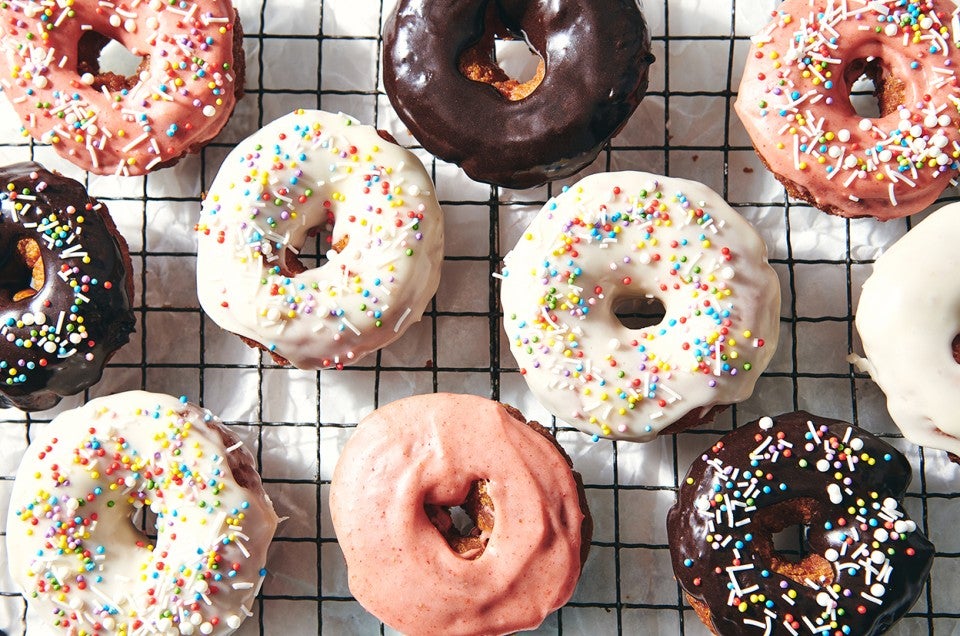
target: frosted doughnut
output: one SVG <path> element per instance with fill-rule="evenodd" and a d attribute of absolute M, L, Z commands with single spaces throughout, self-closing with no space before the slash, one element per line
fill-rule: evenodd
<path fill-rule="evenodd" d="M 185 154 L 196 151 L 220 132 L 232 113 L 236 100 L 243 92 L 244 64 L 242 30 L 231 0 L 191 0 L 187 2 L 152 0 L 117 2 L 26 0 L 0 3 L 0 69 L 4 91 L 19 116 L 23 134 L 52 145 L 59 154 L 85 170 L 100 174 L 139 175 L 174 163 Z M 112 39 L 119 42 L 143 61 L 131 78 L 100 70 L 97 58 L 102 47 Z"/>
<path fill-rule="evenodd" d="M 494 636 L 537 628 L 549 613 L 564 605 L 574 592 L 591 537 L 592 524 L 579 476 L 572 472 L 569 459 L 547 430 L 534 422 L 526 423 L 515 409 L 474 395 L 433 394 L 408 397 L 380 408 L 360 422 L 337 463 L 330 489 L 330 513 L 348 569 L 350 591 L 367 610 L 406 636 Z M 461 506 L 477 525 L 466 537 L 449 536 L 450 508 Z"/>
<path fill-rule="evenodd" d="M 680 486 L 677 502 L 666 518 L 674 574 L 696 613 L 713 634 L 721 636 L 874 636 L 883 633 L 917 601 L 934 561 L 935 549 L 901 503 L 913 473 L 908 458 L 883 440 L 845 422 L 797 412 L 752 421 L 723 436 L 694 460 Z M 773 536 L 793 526 L 803 526 L 804 550 L 799 559 L 779 552 Z"/>
<path fill-rule="evenodd" d="M 960 397 L 956 389 L 960 384 L 960 366 L 955 358 L 957 347 L 955 339 L 960 332 L 960 287 L 946 279 L 960 267 L 960 252 L 956 249 L 960 234 L 955 215 L 960 214 L 960 204 L 955 203 L 937 210 L 902 237 L 875 262 L 873 272 L 864 284 L 857 308 L 855 321 L 867 360 L 864 366 L 885 394 L 890 415 L 908 439 L 917 444 L 945 450 L 960 456 Z"/>
<path fill-rule="evenodd" d="M 53 634 L 228 634 L 235 630 L 248 614 L 263 578 L 266 556 L 278 519 L 256 473 L 254 456 L 210 412 L 171 396 L 134 391 L 92 400 L 84 406 L 61 413 L 48 426 L 38 429 L 24 456 L 12 490 L 6 537 L 10 571 L 29 603 Z M 156 514 L 155 539 L 148 538 L 136 525 L 145 507 Z"/>
<path fill-rule="evenodd" d="M 443 218 L 430 179 L 417 157 L 402 147 L 384 140 L 373 127 L 359 125 L 347 115 L 300 109 L 273 122 L 239 144 L 226 158 L 205 200 L 200 220 L 197 276 L 199 301 L 208 315 L 223 328 L 254 341 L 281 360 L 305 370 L 347 365 L 399 338 L 406 328 L 418 321 L 437 288 L 442 258 Z M 319 228 L 330 230 L 333 248 L 326 251 L 327 264 L 307 270 L 296 259 L 311 231 Z"/>
<path fill-rule="evenodd" d="M 958 171 L 960 87 L 956 73 L 960 64 L 960 25 L 956 3 L 946 0 L 820 1 L 786 0 L 773 11 L 773 21 L 753 38 L 735 107 L 761 158 L 792 195 L 830 213 L 848 217 L 874 216 L 882 221 L 923 211 L 950 183 Z M 849 97 L 853 85 L 863 73 L 874 79 L 881 116 L 867 119 L 856 112 Z"/>
<path fill-rule="evenodd" d="M 594 436 L 641 441 L 697 423 L 715 407 L 747 399 L 778 345 L 780 289 L 776 272 L 767 264 L 765 244 L 756 231 L 715 193 L 699 183 L 636 172 L 590 175 L 547 202 L 505 260 L 501 292 L 505 329 L 520 370 L 533 394 L 557 417 Z M 617 319 L 614 311 L 621 300 L 650 297 L 662 301 L 666 314 L 658 325 L 630 330 Z"/>

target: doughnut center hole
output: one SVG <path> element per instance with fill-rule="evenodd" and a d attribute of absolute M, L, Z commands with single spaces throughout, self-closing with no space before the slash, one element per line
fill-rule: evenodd
<path fill-rule="evenodd" d="M 658 298 L 639 296 L 619 299 L 614 305 L 614 314 L 622 325 L 631 330 L 639 330 L 660 324 L 664 320 L 666 312 L 664 304 Z"/>
<path fill-rule="evenodd" d="M 833 566 L 822 556 L 813 552 L 810 545 L 808 536 L 814 514 L 821 504 L 812 499 L 798 498 L 769 506 L 757 512 L 753 518 L 756 529 L 754 540 L 754 550 L 770 563 L 771 570 L 802 585 L 806 578 L 823 585 L 831 583 L 834 576 Z"/>
<path fill-rule="evenodd" d="M 502 71 L 511 78 L 522 84 L 530 82 L 536 78 L 540 66 L 543 60 L 529 45 L 526 41 L 519 39 L 496 39 L 494 51 L 495 61 Z"/>
<path fill-rule="evenodd" d="M 100 90 L 104 87 L 111 91 L 131 90 L 139 81 L 140 71 L 146 68 L 148 61 L 147 57 L 137 55 L 125 47 L 122 43 L 96 31 L 85 31 L 78 41 L 77 70 L 82 82 L 86 74 L 93 75 L 92 87 L 96 90 Z"/>
<path fill-rule="evenodd" d="M 334 243 L 334 237 L 335 216 L 332 210 L 327 210 L 325 221 L 307 231 L 307 236 L 314 240 L 306 242 L 299 253 L 289 247 L 282 251 L 283 255 L 282 262 L 278 255 L 281 250 L 275 237 L 264 237 L 261 242 L 261 254 L 263 262 L 267 267 L 280 266 L 282 275 L 288 277 L 296 276 L 311 268 L 320 267 L 329 261 L 332 252 L 341 253 L 349 243 L 349 236 L 345 235 Z M 305 264 L 304 260 L 311 260 L 315 263 L 310 268 Z"/>
<path fill-rule="evenodd" d="M 509 101 L 519 101 L 531 94 L 542 82 L 545 72 L 545 61 L 523 37 L 505 26 L 498 14 L 496 2 L 490 2 L 486 13 L 485 30 L 478 42 L 464 51 L 459 58 L 458 65 L 460 71 L 464 76 L 473 81 L 490 85 Z"/>
<path fill-rule="evenodd" d="M 778 555 L 785 560 L 794 563 L 799 563 L 810 551 L 810 547 L 807 534 L 810 527 L 806 524 L 795 524 L 784 529 L 772 535 L 773 546 Z"/>
<path fill-rule="evenodd" d="M 883 117 L 895 111 L 905 100 L 905 84 L 889 72 L 881 58 L 868 57 L 856 59 L 849 64 L 844 72 L 844 80 L 850 88 L 849 100 L 857 116 L 867 119 L 875 119 Z"/>
<path fill-rule="evenodd" d="M 37 294 L 43 287 L 45 280 L 44 265 L 39 245 L 33 238 L 20 238 L 12 249 L 8 248 L 3 250 L 0 260 L 0 302 L 6 303 L 15 302 L 29 298 Z"/>
<path fill-rule="evenodd" d="M 487 492 L 487 480 L 478 480 L 471 483 L 466 500 L 458 505 L 445 505 L 425 503 L 424 508 L 428 518 L 454 552 L 463 558 L 470 560 L 478 558 L 483 552 L 493 528 L 493 504 Z"/>
<path fill-rule="evenodd" d="M 960 365 L 960 334 L 957 334 L 953 339 L 951 346 L 953 359 Z"/>

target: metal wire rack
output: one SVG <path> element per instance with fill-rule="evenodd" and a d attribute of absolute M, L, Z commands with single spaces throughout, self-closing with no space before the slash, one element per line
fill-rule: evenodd
<path fill-rule="evenodd" d="M 951 486 L 957 471 L 940 452 L 922 450 L 904 441 L 888 418 L 879 389 L 845 362 L 846 353 L 860 348 L 852 320 L 860 286 L 877 254 L 910 227 L 909 223 L 838 220 L 789 200 L 760 165 L 731 108 L 750 35 L 763 24 L 777 0 L 643 0 L 658 60 L 647 97 L 631 121 L 588 171 L 636 169 L 698 179 L 717 189 L 761 230 L 782 281 L 783 296 L 781 348 L 750 401 L 729 409 L 715 424 L 643 445 L 592 441 L 550 418 L 527 392 L 503 337 L 495 273 L 527 221 L 562 183 L 519 193 L 471 183 L 455 168 L 419 152 L 432 173 L 447 217 L 447 249 L 441 288 L 421 323 L 375 358 L 340 372 L 309 373 L 278 367 L 205 319 L 193 293 L 195 245 L 191 233 L 203 192 L 234 143 L 273 118 L 300 106 L 340 110 L 394 132 L 401 141 L 416 148 L 392 112 L 379 80 L 381 28 L 393 5 L 390 0 L 235 0 L 244 25 L 248 91 L 224 133 L 197 157 L 149 177 L 123 180 L 78 174 L 47 148 L 17 137 L 10 122 L 0 129 L 0 159 L 33 159 L 83 179 L 93 194 L 106 202 L 131 246 L 137 279 L 138 335 L 110 364 L 101 384 L 52 411 L 25 415 L 15 411 L 0 412 L 0 509 L 6 510 L 15 469 L 35 427 L 48 422 L 57 411 L 97 395 L 134 388 L 183 394 L 222 414 L 255 451 L 265 483 L 281 515 L 288 516 L 271 548 L 267 580 L 242 634 L 392 634 L 349 596 L 343 563 L 326 508 L 329 480 L 339 450 L 358 419 L 375 407 L 408 394 L 445 390 L 476 393 L 515 404 L 528 416 L 551 424 L 584 478 L 596 529 L 590 557 L 575 598 L 540 627 L 542 634 L 707 634 L 672 578 L 663 519 L 689 461 L 725 431 L 758 416 L 803 408 L 822 415 L 847 419 L 887 438 L 909 456 L 916 473 L 905 505 L 938 547 L 936 564 L 919 602 L 891 633 L 952 633 L 960 627 L 960 540 L 950 528 L 960 517 L 960 499 Z M 6 573 L 6 548 L 0 548 L 0 634 L 44 633 L 28 616 L 25 602 Z"/>

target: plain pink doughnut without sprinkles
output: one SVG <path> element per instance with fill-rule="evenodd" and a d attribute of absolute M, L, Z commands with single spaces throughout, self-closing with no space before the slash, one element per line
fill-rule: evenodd
<path fill-rule="evenodd" d="M 234 61 L 235 37 L 243 38 L 230 0 L 96 2 L 24 0 L 0 4 L 0 67 L 4 91 L 20 117 L 23 135 L 51 144 L 58 153 L 81 168 L 99 174 L 137 175 L 171 164 L 185 154 L 196 151 L 219 132 L 226 123 L 236 102 L 236 81 L 242 82 L 242 59 Z M 113 39 L 144 60 L 132 77 L 98 75 L 99 65 L 92 41 L 106 42 Z"/>
<path fill-rule="evenodd" d="M 571 597 L 580 574 L 583 513 L 580 508 L 576 481 L 562 454 L 546 438 L 491 400 L 469 395 L 437 394 L 410 397 L 388 404 L 361 421 L 339 459 L 331 484 L 330 509 L 336 533 L 347 562 L 350 591 L 368 611 L 407 636 L 434 634 L 469 636 L 503 634 L 534 628 Z M 424 505 L 456 506 L 465 501 L 472 482 L 486 480 L 495 518 L 484 551 L 472 560 L 456 553 L 429 519 Z"/>

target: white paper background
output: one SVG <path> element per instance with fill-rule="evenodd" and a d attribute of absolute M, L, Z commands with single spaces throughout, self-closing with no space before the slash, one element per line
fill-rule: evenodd
<path fill-rule="evenodd" d="M 0 161 L 34 159 L 88 183 L 91 193 L 105 200 L 133 251 L 139 323 L 134 340 L 117 355 L 89 397 L 135 388 L 184 394 L 224 416 L 258 455 L 267 487 L 280 514 L 288 517 L 271 549 L 263 600 L 239 633 L 246 634 L 376 634 L 381 624 L 349 598 L 343 561 L 326 510 L 329 477 L 352 425 L 376 406 L 407 395 L 442 390 L 491 395 L 497 380 L 501 399 L 517 406 L 529 417 L 551 422 L 517 374 L 490 301 L 491 264 L 509 250 L 542 202 L 558 187 L 496 193 L 465 178 L 456 168 L 419 153 L 433 173 L 446 214 L 447 258 L 433 313 L 364 367 L 320 374 L 278 368 L 201 316 L 194 290 L 195 224 L 201 191 L 208 186 L 230 146 L 264 123 L 301 106 L 341 110 L 393 132 L 403 143 L 412 144 L 379 87 L 378 33 L 394 2 L 389 0 L 272 0 L 238 0 L 244 28 L 248 92 L 222 135 L 200 155 L 146 178 L 89 177 L 45 148 L 24 142 L 5 99 L 0 107 Z M 560 430 L 559 437 L 583 475 L 596 527 L 595 542 L 571 606 L 548 618 L 540 634 L 707 634 L 692 612 L 678 609 L 679 594 L 670 571 L 664 524 L 679 471 L 733 423 L 801 407 L 825 416 L 853 419 L 874 432 L 896 433 L 877 388 L 845 364 L 846 351 L 860 349 L 848 315 L 871 268 L 869 262 L 907 229 L 907 222 L 843 221 L 803 206 L 786 206 L 783 191 L 759 164 L 735 115 L 728 111 L 752 33 L 764 25 L 774 0 L 718 0 L 645 0 L 645 12 L 655 41 L 650 93 L 608 152 L 586 171 L 639 169 L 698 179 L 722 192 L 764 235 L 783 284 L 783 325 L 780 349 L 752 399 L 723 415 L 710 430 L 690 432 L 644 445 L 595 443 L 576 431 Z M 940 452 L 925 453 L 896 437 L 892 441 L 909 456 L 916 472 L 905 507 L 920 521 L 925 517 L 940 553 L 932 571 L 932 587 L 892 633 L 958 633 L 960 535 L 951 530 L 960 518 L 960 500 L 951 498 L 958 471 Z M 58 411 L 82 403 L 80 395 L 28 420 L 15 410 L 0 413 L 0 527 L 4 527 L 11 481 L 30 434 Z M 26 610 L 7 572 L 5 547 L 0 543 L 0 627 L 8 633 L 46 633 Z M 494 243 L 489 239 L 491 216 L 499 221 Z M 491 358 L 491 333 L 500 352 Z"/>

